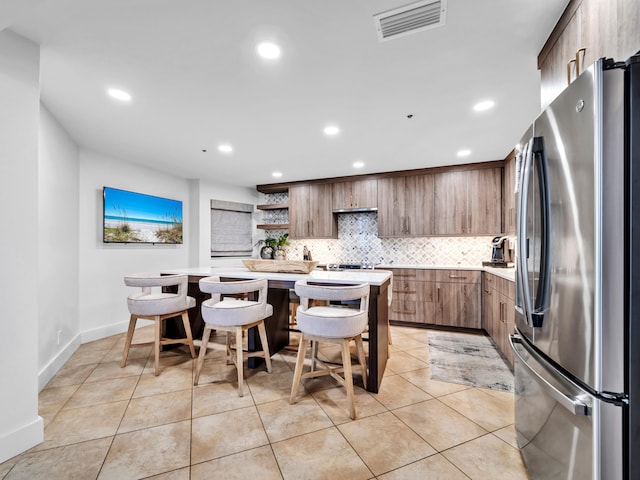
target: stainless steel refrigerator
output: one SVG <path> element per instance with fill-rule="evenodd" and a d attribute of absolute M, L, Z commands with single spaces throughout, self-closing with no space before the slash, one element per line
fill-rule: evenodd
<path fill-rule="evenodd" d="M 640 313 L 640 117 L 640 55 L 623 62 L 601 59 L 577 78 L 533 123 L 518 147 L 518 199 L 516 301 L 516 332 L 510 337 L 515 359 L 515 426 L 519 446 L 531 480 L 568 479 L 640 479 Z"/>

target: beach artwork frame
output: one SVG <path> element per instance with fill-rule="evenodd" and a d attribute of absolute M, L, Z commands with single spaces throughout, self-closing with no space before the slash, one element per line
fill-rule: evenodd
<path fill-rule="evenodd" d="M 103 243 L 110 243 L 178 244 L 183 244 L 183 220 L 182 201 L 119 189 L 105 186 L 103 190 Z"/>

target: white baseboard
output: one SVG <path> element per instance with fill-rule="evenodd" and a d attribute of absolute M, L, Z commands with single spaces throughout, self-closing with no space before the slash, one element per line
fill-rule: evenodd
<path fill-rule="evenodd" d="M 76 334 L 61 350 L 61 351 L 42 368 L 38 374 L 38 390 L 41 391 L 49 382 L 53 377 L 68 360 L 81 344 L 80 334 Z"/>
<path fill-rule="evenodd" d="M 40 392 L 69 359 L 76 350 L 82 344 L 97 340 L 121 333 L 126 332 L 128 328 L 128 321 L 111 324 L 85 331 L 75 335 L 71 341 L 61 349 L 61 350 L 38 374 L 38 384 Z M 151 323 L 140 319 L 136 328 L 141 328 Z"/>
<path fill-rule="evenodd" d="M 82 344 L 93 341 L 108 337 L 117 334 L 122 333 L 127 331 L 129 322 L 125 321 L 99 327 L 90 330 L 86 330 L 81 332 L 81 342 Z"/>
<path fill-rule="evenodd" d="M 12 432 L 0 435 L 0 463 L 5 461 L 27 450 L 44 441 L 44 423 L 42 417 L 37 416 L 32 422 Z"/>

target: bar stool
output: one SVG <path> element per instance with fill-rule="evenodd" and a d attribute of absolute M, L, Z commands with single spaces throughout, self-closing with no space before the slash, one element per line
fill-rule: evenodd
<path fill-rule="evenodd" d="M 135 329 L 137 320 L 142 319 L 155 321 L 154 341 L 141 343 L 136 345 L 154 345 L 155 376 L 159 375 L 159 354 L 161 345 L 178 344 L 185 344 L 189 346 L 192 358 L 196 357 L 187 310 L 195 306 L 195 299 L 187 296 L 188 278 L 187 274 L 158 276 L 143 273 L 125 276 L 124 281 L 127 286 L 140 287 L 140 292 L 129 295 L 127 301 L 130 314 L 130 320 L 124 348 L 121 366 L 125 368 Z M 164 319 L 181 316 L 186 336 L 178 340 L 162 337 L 163 323 Z M 178 286 L 178 293 L 170 293 L 163 291 L 156 292 L 152 289 L 158 290 L 164 287 L 171 287 Z"/>
<path fill-rule="evenodd" d="M 273 314 L 273 309 L 271 305 L 266 303 L 268 281 L 264 279 L 222 282 L 218 277 L 207 277 L 199 281 L 199 286 L 201 291 L 212 295 L 211 299 L 204 301 L 201 308 L 202 315 L 205 325 L 199 354 L 196 366 L 194 385 L 198 385 L 199 378 L 204 361 L 210 335 L 212 330 L 226 331 L 226 346 L 227 358 L 236 365 L 238 379 L 238 393 L 241 398 L 244 394 L 243 371 L 243 360 L 250 357 L 261 357 L 265 359 L 267 370 L 270 374 L 272 370 L 264 319 Z M 244 352 L 242 339 L 245 331 L 254 326 L 258 327 L 262 350 L 254 352 Z M 223 298 L 222 295 L 230 295 L 249 294 L 258 291 L 257 301 L 234 298 Z M 231 333 L 235 333 L 236 340 L 233 346 Z M 232 355 L 235 349 L 236 356 Z"/>
<path fill-rule="evenodd" d="M 301 335 L 290 398 L 290 404 L 295 403 L 298 386 L 302 379 L 326 375 L 330 375 L 345 387 L 349 403 L 349 412 L 352 419 L 356 418 L 350 347 L 350 342 L 354 340 L 362 373 L 363 384 L 366 389 L 367 375 L 365 353 L 361 335 L 368 323 L 369 284 L 343 286 L 309 285 L 306 279 L 295 283 L 295 290 L 300 299 L 297 315 L 297 322 Z M 315 361 L 322 363 L 313 356 L 311 372 L 303 373 L 307 345 L 310 341 L 315 343 L 312 349 L 315 353 L 318 342 L 337 344 L 341 345 L 342 359 L 342 366 L 334 367 L 325 364 L 322 370 L 315 370 Z M 332 304 L 331 301 L 351 301 L 360 300 L 358 308 Z M 310 299 L 329 301 L 328 305 L 310 306 Z M 338 374 L 342 372 L 344 376 Z"/>

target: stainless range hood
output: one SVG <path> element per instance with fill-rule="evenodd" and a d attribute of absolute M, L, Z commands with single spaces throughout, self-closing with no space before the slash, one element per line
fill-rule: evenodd
<path fill-rule="evenodd" d="M 334 209 L 332 213 L 353 213 L 372 212 L 377 212 L 378 208 L 376 207 L 363 207 L 359 208 L 355 208 Z"/>

